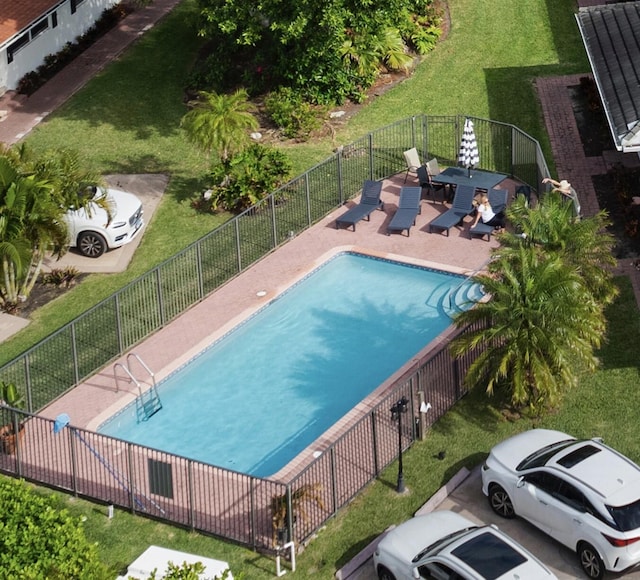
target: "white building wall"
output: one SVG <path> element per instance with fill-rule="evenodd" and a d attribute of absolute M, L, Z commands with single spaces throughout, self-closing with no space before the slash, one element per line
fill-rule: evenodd
<path fill-rule="evenodd" d="M 48 15 L 49 27 L 31 40 L 14 54 L 13 62 L 9 63 L 7 49 L 22 34 L 18 34 L 0 47 L 0 94 L 6 90 L 12 90 L 16 88 L 19 81 L 26 73 L 36 69 L 44 62 L 45 56 L 57 53 L 68 42 L 73 42 L 94 24 L 105 9 L 119 3 L 120 0 L 85 0 L 78 4 L 75 13 L 71 14 L 71 0 L 67 0 L 55 9 L 58 24 L 56 28 L 52 28 L 52 14 Z M 37 23 L 41 19 L 36 19 L 33 24 Z"/>

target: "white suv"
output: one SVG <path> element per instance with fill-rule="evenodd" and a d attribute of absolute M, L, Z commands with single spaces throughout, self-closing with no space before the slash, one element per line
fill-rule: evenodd
<path fill-rule="evenodd" d="M 92 200 L 99 200 L 103 198 L 109 208 L 109 212 L 93 201 L 89 202 L 86 208 L 68 211 L 65 215 L 65 221 L 68 227 L 70 246 L 75 247 L 85 256 L 93 258 L 101 257 L 105 251 L 120 247 L 132 241 L 144 224 L 142 204 L 139 198 L 130 193 L 114 189 L 97 189 Z"/>
<path fill-rule="evenodd" d="M 411 580 L 420 578 L 427 580 L 536 580 L 557 580 L 556 576 L 536 558 L 495 526 L 478 526 L 458 513 L 442 510 L 408 520 L 387 533 L 377 546 L 373 557 L 374 569 L 380 580 Z"/>
<path fill-rule="evenodd" d="M 520 516 L 577 553 L 581 567 L 589 578 L 604 578 L 605 571 L 622 572 L 640 564 L 640 467 L 618 452 L 604 444 L 601 439 L 578 440 L 562 432 L 540 429 L 534 429 L 509 438 L 493 448 L 482 469 L 482 489 L 494 511 L 505 518 Z"/>

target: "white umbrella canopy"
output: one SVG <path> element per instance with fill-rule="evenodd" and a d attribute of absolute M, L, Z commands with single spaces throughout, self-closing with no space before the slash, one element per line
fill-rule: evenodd
<path fill-rule="evenodd" d="M 479 155 L 477 142 L 474 130 L 473 122 L 466 117 L 463 131 L 458 158 L 458 163 L 467 168 L 469 177 L 471 177 L 471 169 L 475 167 L 479 162 Z"/>

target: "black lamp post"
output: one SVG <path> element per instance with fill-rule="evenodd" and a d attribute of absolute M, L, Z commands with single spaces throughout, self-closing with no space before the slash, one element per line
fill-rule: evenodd
<path fill-rule="evenodd" d="M 399 458 L 398 477 L 396 491 L 399 493 L 403 493 L 406 491 L 403 474 L 402 451 L 402 414 L 407 412 L 408 408 L 408 400 L 404 396 L 391 407 L 392 420 L 398 420 L 398 444 Z"/>

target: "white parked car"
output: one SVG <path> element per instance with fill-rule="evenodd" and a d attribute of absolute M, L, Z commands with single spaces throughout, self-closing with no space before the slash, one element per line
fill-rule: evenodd
<path fill-rule="evenodd" d="M 75 247 L 85 256 L 93 258 L 101 257 L 105 251 L 123 246 L 133 240 L 144 224 L 142 204 L 139 198 L 130 193 L 114 189 L 102 189 L 98 188 L 93 198 L 95 200 L 105 196 L 111 215 L 102 207 L 91 200 L 87 208 L 81 208 L 77 210 L 69 210 L 65 215 L 65 221 L 68 226 L 70 246 Z"/>
<path fill-rule="evenodd" d="M 495 526 L 479 526 L 457 513 L 444 510 L 412 518 L 387 533 L 377 546 L 373 559 L 375 570 L 380 580 L 410 580 L 415 579 L 454 580 L 544 580 L 556 579 L 555 575 L 534 556 Z"/>
<path fill-rule="evenodd" d="M 618 573 L 640 564 L 640 467 L 623 455 L 603 443 L 601 439 L 578 440 L 564 433 L 552 430 L 534 429 L 509 438 L 493 448 L 482 469 L 482 489 L 494 511 L 505 518 L 520 516 L 577 553 L 581 567 L 589 578 L 602 579 L 606 570 Z"/>

